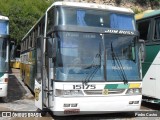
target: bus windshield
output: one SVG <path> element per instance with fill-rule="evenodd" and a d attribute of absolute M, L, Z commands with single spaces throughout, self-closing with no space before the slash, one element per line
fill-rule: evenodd
<path fill-rule="evenodd" d="M 125 71 L 126 76 L 128 81 L 129 80 L 140 80 L 139 75 L 137 63 L 138 59 L 138 56 L 136 56 L 138 49 L 136 48 L 136 44 L 135 37 L 133 36 L 114 35 L 108 34 L 90 33 L 68 32 L 60 32 L 56 33 L 56 38 L 58 42 L 57 61 L 56 66 L 57 64 L 56 71 L 56 79 L 58 80 L 69 81 L 83 81 L 89 79 L 92 81 L 122 81 L 122 75 L 120 74 L 122 70 Z M 117 63 L 116 59 L 120 59 L 119 60 L 123 67 L 121 68 Z M 113 51 L 115 54 L 114 58 L 112 55 Z M 114 50 L 111 50 L 111 43 L 112 45 L 112 49 Z M 105 78 L 105 75 L 107 75 L 107 78 Z M 103 70 L 106 69 L 108 70 Z"/>
<path fill-rule="evenodd" d="M 101 10 L 82 8 L 78 8 L 80 9 L 75 8 L 61 7 L 58 12 L 59 12 L 58 14 L 59 18 L 57 23 L 59 24 L 57 25 L 69 25 L 84 26 L 99 27 L 108 28 L 124 30 L 135 30 L 135 24 L 134 15 L 132 14 L 128 14 L 113 12 L 105 10 Z"/>
<path fill-rule="evenodd" d="M 6 72 L 8 67 L 7 64 L 8 66 L 7 55 L 7 40 L 3 38 L 0 38 L 0 72 Z"/>
<path fill-rule="evenodd" d="M 106 34 L 104 35 L 106 50 L 107 48 L 107 80 L 110 81 L 118 81 L 123 79 L 130 80 L 140 80 L 139 70 L 138 65 L 139 64 L 138 61 L 139 57 L 138 56 L 138 48 L 137 40 L 135 36 L 119 35 Z"/>

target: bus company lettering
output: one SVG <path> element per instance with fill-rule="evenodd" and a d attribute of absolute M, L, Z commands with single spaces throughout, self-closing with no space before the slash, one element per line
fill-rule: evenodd
<path fill-rule="evenodd" d="M 132 67 L 125 66 L 121 68 L 120 67 L 112 66 L 112 69 L 115 70 L 119 70 L 123 68 L 125 70 L 132 70 Z"/>
<path fill-rule="evenodd" d="M 109 33 L 122 34 L 134 35 L 134 32 L 130 31 L 122 30 L 106 30 L 105 33 Z"/>
<path fill-rule="evenodd" d="M 134 35 L 134 32 L 131 31 L 127 31 L 119 30 L 119 34 L 125 34 Z"/>
<path fill-rule="evenodd" d="M 106 33 L 118 33 L 119 30 L 108 30 L 106 31 L 104 32 Z"/>

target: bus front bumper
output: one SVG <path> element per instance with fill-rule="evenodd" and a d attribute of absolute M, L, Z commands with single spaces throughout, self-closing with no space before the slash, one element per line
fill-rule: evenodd
<path fill-rule="evenodd" d="M 54 108 L 50 110 L 52 110 L 54 115 L 62 116 L 67 115 L 71 115 L 88 114 L 94 114 L 109 113 L 120 112 L 133 111 L 140 110 L 142 95 L 134 95 L 130 96 L 110 96 L 104 97 L 106 96 L 101 97 L 97 96 L 98 97 L 70 97 L 66 98 L 62 97 L 55 97 L 54 102 Z"/>
<path fill-rule="evenodd" d="M 6 97 L 7 96 L 8 84 L 6 83 L 0 83 L 0 97 Z"/>

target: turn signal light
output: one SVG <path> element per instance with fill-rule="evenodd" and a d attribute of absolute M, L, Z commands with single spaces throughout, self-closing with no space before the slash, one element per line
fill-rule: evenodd
<path fill-rule="evenodd" d="M 5 78 L 4 81 L 4 82 L 8 82 L 9 78 Z"/>

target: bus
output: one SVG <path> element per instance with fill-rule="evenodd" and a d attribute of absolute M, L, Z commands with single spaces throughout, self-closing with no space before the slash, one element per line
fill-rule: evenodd
<path fill-rule="evenodd" d="M 91 3 L 66 2 L 55 2 L 47 9 L 45 13 L 27 33 L 21 41 L 21 72 L 22 78 L 27 86 L 34 91 L 35 97 L 35 106 L 40 110 L 44 112 L 49 110 L 55 115 L 59 116 L 68 115 L 91 114 L 95 114 L 121 111 L 134 111 L 140 109 L 142 96 L 141 91 L 142 86 L 141 63 L 144 59 L 143 54 L 144 43 L 139 38 L 139 34 L 136 28 L 134 13 L 131 9 L 123 8 Z"/>
<path fill-rule="evenodd" d="M 20 45 L 15 45 L 15 42 L 14 41 L 10 41 L 10 66 L 11 68 L 20 69 Z"/>
<path fill-rule="evenodd" d="M 142 69 L 143 81 L 142 93 L 144 97 L 143 101 L 154 103 L 160 103 L 160 92 L 159 94 L 160 88 L 159 86 L 160 82 L 160 73 L 159 75 L 160 67 L 160 10 L 148 10 L 141 13 L 135 15 L 136 20 L 138 29 L 140 34 L 140 39 L 142 39 L 145 41 L 146 51 L 146 58 L 142 65 Z"/>
<path fill-rule="evenodd" d="M 0 15 L 0 99 L 4 102 L 8 102 L 7 94 L 8 88 L 9 72 L 9 18 L 5 16 Z"/>

